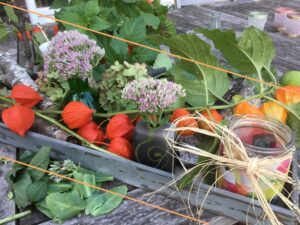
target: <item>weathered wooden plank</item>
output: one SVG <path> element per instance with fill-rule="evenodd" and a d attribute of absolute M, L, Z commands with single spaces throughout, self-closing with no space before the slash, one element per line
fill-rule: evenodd
<path fill-rule="evenodd" d="M 8 216 L 14 215 L 16 211 L 14 202 L 15 201 L 9 200 L 7 196 L 10 190 L 10 185 L 6 182 L 5 177 L 6 173 L 11 169 L 12 165 L 9 161 L 7 164 L 0 164 L 0 215 L 0 219 L 2 219 Z M 15 158 L 16 153 L 16 149 L 14 147 L 10 146 L 4 145 L 0 143 L 0 154 L 5 156 L 8 157 Z M 15 222 L 11 222 L 6 225 L 15 225 Z"/>
<path fill-rule="evenodd" d="M 293 39 L 287 37 L 283 34 L 274 31 L 272 24 L 273 18 L 272 13 L 276 7 L 281 5 L 286 6 L 293 6 L 297 5 L 298 9 L 300 4 L 295 1 L 286 1 L 282 5 L 280 1 L 273 1 L 265 0 L 253 3 L 219 3 L 202 6 L 190 6 L 180 9 L 176 9 L 170 12 L 169 16 L 176 24 L 179 32 L 186 32 L 197 27 L 208 27 L 210 15 L 218 13 L 221 14 L 223 25 L 223 29 L 231 29 L 240 32 L 247 26 L 247 16 L 250 11 L 257 10 L 263 10 L 270 13 L 269 20 L 266 26 L 266 30 L 272 38 L 277 50 L 277 54 L 273 64 L 274 64 L 277 70 L 281 73 L 291 70 L 300 70 L 300 56 L 298 53 L 300 50 L 300 38 Z"/>
<path fill-rule="evenodd" d="M 53 139 L 36 133 L 29 132 L 27 136 L 23 138 L 7 130 L 3 124 L 0 125 L 0 142 L 5 143 L 12 144 L 20 148 L 28 148 L 36 152 L 42 145 L 47 145 L 53 148 L 51 157 L 58 159 L 70 159 L 79 163 L 83 166 L 94 170 L 112 175 L 125 183 L 142 188 L 146 190 L 157 190 L 169 183 L 173 178 L 172 174 L 152 168 L 118 157 L 110 155 L 83 147 Z M 245 215 L 248 215 L 248 220 L 249 224 L 255 224 L 262 214 L 262 210 L 257 201 L 253 201 L 253 207 L 249 207 L 249 198 L 217 188 L 212 188 L 210 195 L 206 196 L 207 191 L 211 188 L 204 184 L 200 186 L 196 185 L 191 191 L 185 190 L 180 192 L 173 186 L 166 187 L 160 191 L 160 193 L 178 199 L 182 199 L 189 200 L 191 205 L 199 205 L 207 196 L 205 203 L 203 204 L 205 209 L 219 215 L 229 217 L 236 220 L 245 221 Z M 281 208 L 277 206 L 272 206 L 273 209 L 284 224 L 293 224 L 291 221 L 293 214 L 289 210 Z"/>

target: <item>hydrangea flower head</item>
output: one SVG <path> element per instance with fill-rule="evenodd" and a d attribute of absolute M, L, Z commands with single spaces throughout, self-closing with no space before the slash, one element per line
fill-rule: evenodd
<path fill-rule="evenodd" d="M 47 50 L 44 57 L 44 69 L 47 74 L 56 73 L 64 77 L 66 80 L 72 77 L 77 76 L 83 79 L 87 78 L 94 68 L 105 54 L 105 50 L 101 48 L 97 45 L 96 41 L 92 40 L 86 35 L 81 33 L 76 30 L 69 31 L 59 32 L 50 42 Z"/>
<path fill-rule="evenodd" d="M 162 111 L 166 109 L 171 106 L 175 102 L 176 102 L 179 97 L 183 97 L 186 95 L 185 91 L 182 86 L 170 81 L 166 79 L 160 79 L 149 78 L 145 79 L 135 80 L 126 85 L 122 92 L 122 98 L 128 100 L 135 102 L 138 106 L 140 111 L 144 113 L 154 113 Z"/>

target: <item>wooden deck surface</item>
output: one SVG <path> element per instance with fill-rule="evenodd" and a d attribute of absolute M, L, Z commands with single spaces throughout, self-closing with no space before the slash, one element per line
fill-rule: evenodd
<path fill-rule="evenodd" d="M 270 34 L 277 48 L 277 55 L 274 64 L 278 71 L 282 73 L 289 70 L 300 70 L 300 38 L 294 39 L 289 38 L 282 34 L 274 31 L 272 24 L 274 7 L 285 6 L 293 7 L 300 11 L 300 2 L 295 0 L 264 0 L 256 2 L 244 2 L 216 3 L 208 5 L 201 5 L 189 6 L 178 9 L 171 10 L 169 17 L 176 22 L 178 31 L 181 32 L 186 32 L 197 27 L 207 27 L 209 23 L 209 15 L 216 13 L 222 14 L 223 29 L 233 29 L 237 31 L 241 31 L 247 26 L 247 15 L 250 11 L 257 10 L 266 11 L 270 13 L 269 20 L 266 27 L 266 31 Z M 82 215 L 64 223 L 70 225 L 104 224 L 117 225 L 123 224 L 130 225 L 166 225 L 170 224 L 183 225 L 188 225 L 193 223 L 185 219 L 161 212 L 129 201 L 125 201 L 120 207 L 111 214 L 96 218 L 87 217 Z M 0 163 L 0 219 L 15 213 L 16 210 L 13 201 L 8 201 L 7 196 L 9 189 L 4 177 L 6 172 L 10 169 L 10 164 L 4 165 Z M 182 213 L 186 213 L 186 211 L 181 203 L 165 197 L 157 195 L 151 200 L 151 202 L 169 208 Z M 9 225 L 31 225 L 35 224 L 50 225 L 55 224 L 47 220 L 46 222 L 44 217 L 35 217 L 29 217 L 15 223 L 9 223 Z M 235 222 L 225 218 L 205 213 L 202 219 L 208 221 L 213 225 L 225 225 L 234 224 Z M 15 149 L 11 147 L 0 145 L 1 154 L 11 157 L 15 157 Z M 128 194 L 143 200 L 148 200 L 144 195 L 146 192 L 137 188 Z"/>

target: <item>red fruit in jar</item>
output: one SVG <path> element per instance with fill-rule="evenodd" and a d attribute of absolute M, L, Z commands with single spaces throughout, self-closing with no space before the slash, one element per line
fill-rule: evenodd
<path fill-rule="evenodd" d="M 238 193 L 238 191 L 236 185 L 227 181 L 228 180 L 223 179 L 222 182 L 221 186 L 223 186 L 221 187 L 229 191 L 236 193 Z"/>
<path fill-rule="evenodd" d="M 133 150 L 132 146 L 128 140 L 122 137 L 117 137 L 113 139 L 108 146 L 108 150 L 120 156 L 128 159 L 132 159 L 133 157 Z"/>
<path fill-rule="evenodd" d="M 38 92 L 37 92 L 32 88 L 28 86 L 24 85 L 17 85 L 12 88 L 12 90 L 11 95 L 8 97 L 15 99 L 16 102 L 24 106 L 33 107 L 37 104 L 43 100 L 43 99 L 39 94 Z"/>
<path fill-rule="evenodd" d="M 237 183 L 235 184 L 237 192 L 237 193 L 244 196 L 248 196 L 249 192 L 247 191 L 246 187 L 245 187 L 242 185 Z"/>
<path fill-rule="evenodd" d="M 292 160 L 288 159 L 283 162 L 281 164 L 277 169 L 279 171 L 285 174 L 289 171 L 290 163 L 291 165 L 291 161 Z"/>
<path fill-rule="evenodd" d="M 264 148 L 276 148 L 277 146 L 277 141 L 273 134 L 258 134 L 253 136 L 253 145 L 257 147 Z"/>
<path fill-rule="evenodd" d="M 62 115 L 63 120 L 66 125 L 71 129 L 81 128 L 82 127 L 87 124 L 92 120 L 92 116 L 94 112 L 95 111 L 91 109 L 84 104 L 83 103 L 74 101 L 67 104 L 63 110 Z"/>
<path fill-rule="evenodd" d="M 2 112 L 2 118 L 3 122 L 7 125 L 8 128 L 21 136 L 24 136 L 27 131 L 32 127 L 33 123 L 34 123 L 35 115 L 34 111 L 30 108 L 25 106 L 20 105 L 16 105 L 6 109 Z"/>
<path fill-rule="evenodd" d="M 104 134 L 103 132 L 98 126 L 95 122 L 91 121 L 91 122 L 85 125 L 78 130 L 77 133 L 82 137 L 88 141 L 92 143 L 98 144 L 100 145 L 104 140 Z"/>
<path fill-rule="evenodd" d="M 119 114 L 115 116 L 109 121 L 109 122 L 106 128 L 106 134 L 109 139 L 113 139 L 117 137 L 121 137 L 131 140 L 133 133 L 134 127 L 130 119 L 127 115 L 123 114 Z"/>

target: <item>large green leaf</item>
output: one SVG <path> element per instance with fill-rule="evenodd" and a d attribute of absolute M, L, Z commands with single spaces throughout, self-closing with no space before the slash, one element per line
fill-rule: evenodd
<path fill-rule="evenodd" d="M 30 201 L 33 202 L 37 202 L 42 200 L 46 196 L 48 187 L 47 186 L 47 182 L 43 181 L 34 181 L 33 183 L 28 186 L 27 191 L 27 195 Z"/>
<path fill-rule="evenodd" d="M 77 180 L 82 181 L 82 182 L 90 184 L 94 186 L 96 185 L 96 181 L 95 176 L 94 174 L 84 173 L 75 172 L 74 174 L 74 178 Z M 91 187 L 84 185 L 76 183 L 75 186 L 79 191 L 81 196 L 84 198 L 89 198 L 95 191 L 95 189 Z"/>
<path fill-rule="evenodd" d="M 52 182 L 48 184 L 48 190 L 47 194 L 58 193 L 66 192 L 66 191 L 70 190 L 73 186 L 73 184 L 71 183 L 63 183 L 65 182 L 58 183 L 54 183 Z"/>
<path fill-rule="evenodd" d="M 37 209 L 38 210 L 42 213 L 49 217 L 49 218 L 53 219 L 53 216 L 50 210 L 47 206 L 46 201 L 44 198 L 43 200 L 35 204 L 35 206 Z"/>
<path fill-rule="evenodd" d="M 141 14 L 143 18 L 145 23 L 147 26 L 151 26 L 152 28 L 156 30 L 159 27 L 160 23 L 160 19 L 156 16 L 150 13 L 143 13 Z"/>
<path fill-rule="evenodd" d="M 95 16 L 100 12 L 100 8 L 98 2 L 98 0 L 88 0 L 90 1 L 86 2 L 84 9 L 85 15 L 86 17 L 91 18 Z"/>
<path fill-rule="evenodd" d="M 229 89 L 229 81 L 227 73 L 221 72 L 203 65 L 197 64 L 193 62 L 189 62 L 185 60 L 178 61 L 175 67 L 172 71 L 175 81 L 183 86 L 187 93 L 186 102 L 195 107 L 202 106 L 213 105 L 218 98 L 222 98 Z M 192 60 L 217 67 L 221 67 L 217 60 L 217 58 L 210 53 L 210 46 L 200 39 L 195 35 L 177 35 L 164 41 L 164 43 L 170 47 L 171 52 Z"/>
<path fill-rule="evenodd" d="M 300 148 L 300 120 L 298 120 L 296 116 L 290 112 L 288 114 L 287 120 L 287 124 L 294 132 L 296 144 L 297 149 L 298 148 Z M 290 108 L 293 109 L 294 113 L 295 111 L 300 118 L 300 103 L 296 103 L 298 104 L 291 105 Z"/>
<path fill-rule="evenodd" d="M 9 20 L 16 24 L 20 23 L 19 22 L 19 20 L 17 16 L 14 11 L 15 10 L 11 7 L 5 6 L 3 7 L 5 11 L 7 16 L 8 16 Z"/>
<path fill-rule="evenodd" d="M 92 214 L 90 215 L 97 216 L 98 216 L 106 214 L 112 211 L 119 206 L 123 199 L 122 197 L 109 193 L 105 193 L 103 194 L 95 195 L 88 199 L 87 204 L 87 206 L 85 211 L 87 215 Z M 126 195 L 128 190 L 127 186 L 124 185 L 113 188 L 111 191 L 124 195 Z"/>
<path fill-rule="evenodd" d="M 77 215 L 82 211 L 84 210 L 86 206 L 86 202 L 77 195 L 73 193 L 54 193 L 46 197 L 46 206 L 50 211 L 53 216 L 54 220 L 59 222 L 62 223 L 66 220 L 72 218 Z"/>
<path fill-rule="evenodd" d="M 49 147 L 43 146 L 39 151 L 32 159 L 30 163 L 30 165 L 47 171 L 50 160 L 50 159 L 49 155 L 51 150 L 51 147 Z M 32 168 L 27 168 L 32 178 L 37 181 L 41 179 L 44 175 L 46 173 Z"/>
<path fill-rule="evenodd" d="M 25 172 L 19 176 L 18 179 L 13 185 L 14 198 L 16 203 L 19 206 L 17 207 L 23 208 L 29 206 L 31 203 L 27 195 L 27 189 L 32 183 L 31 177 L 30 176 L 28 172 Z"/>
<path fill-rule="evenodd" d="M 254 27 L 250 27 L 245 30 L 240 39 L 236 38 L 234 31 L 209 30 L 201 28 L 195 30 L 203 34 L 214 42 L 215 47 L 221 51 L 224 57 L 230 64 L 241 72 L 262 81 L 264 80 L 262 76 L 262 70 L 264 69 L 271 72 L 271 63 L 275 55 L 275 48 L 272 41 L 271 37 L 265 33 Z M 266 90 L 266 86 L 260 83 L 260 91 Z M 275 80 L 273 74 L 269 74 L 272 78 L 273 82 Z M 253 84 L 257 84 L 257 82 Z"/>
<path fill-rule="evenodd" d="M 146 28 L 144 20 L 142 16 L 139 17 L 128 22 L 124 24 L 124 25 L 120 30 L 119 35 L 124 38 L 131 41 L 140 42 L 145 40 L 146 36 Z"/>

